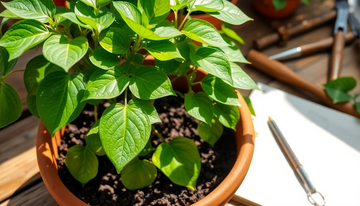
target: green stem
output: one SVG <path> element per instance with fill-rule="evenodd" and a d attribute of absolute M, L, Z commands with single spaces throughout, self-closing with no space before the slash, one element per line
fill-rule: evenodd
<path fill-rule="evenodd" d="M 167 142 L 165 139 L 165 138 L 162 137 L 162 136 L 155 127 L 156 126 L 152 125 L 152 129 L 159 139 L 162 139 L 160 140 L 164 143 L 168 143 Z"/>
<path fill-rule="evenodd" d="M 191 82 L 191 81 L 188 76 L 189 75 L 185 74 L 184 75 L 186 79 L 188 84 L 189 90 L 188 92 L 191 93 L 193 93 Z"/>
<path fill-rule="evenodd" d="M 200 84 L 202 82 L 200 81 L 199 82 L 195 82 L 191 84 L 193 85 Z"/>
<path fill-rule="evenodd" d="M 128 88 L 125 89 L 125 95 L 124 93 L 125 97 L 124 95 L 124 102 L 126 107 L 127 105 L 127 98 Z"/>
<path fill-rule="evenodd" d="M 187 14 L 178 28 L 179 29 L 181 29 L 183 25 L 186 21 L 191 12 L 192 11 L 188 11 L 188 13 Z"/>
<path fill-rule="evenodd" d="M 171 80 L 172 83 L 176 81 L 180 76 L 177 76 Z"/>
<path fill-rule="evenodd" d="M 175 28 L 178 28 L 178 11 L 176 11 L 178 10 L 174 11 L 175 20 L 174 24 L 175 22 Z"/>
<path fill-rule="evenodd" d="M 98 120 L 98 106 L 94 106 L 94 114 L 95 122 L 99 121 Z"/>
<path fill-rule="evenodd" d="M 177 94 L 182 98 L 184 99 L 185 97 L 184 96 L 180 91 L 174 90 L 176 94 Z"/>
<path fill-rule="evenodd" d="M 18 72 L 23 72 L 26 70 L 16 70 L 14 71 L 13 71 L 5 75 L 3 79 L 5 80 L 7 77 L 8 76 L 11 74 Z"/>

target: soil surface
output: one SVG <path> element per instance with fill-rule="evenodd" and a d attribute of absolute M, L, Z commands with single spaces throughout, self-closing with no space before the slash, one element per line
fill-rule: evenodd
<path fill-rule="evenodd" d="M 82 188 L 81 184 L 71 176 L 64 163 L 64 159 L 68 149 L 72 146 L 78 144 L 85 145 L 85 137 L 90 127 L 94 122 L 92 107 L 91 105 L 87 106 L 80 116 L 70 124 L 69 124 L 59 147 L 59 158 L 57 159 L 60 178 L 68 189 L 79 198 L 90 205 L 112 206 L 119 205 L 123 206 L 132 205 L 140 206 L 147 205 L 189 205 L 194 203 L 205 197 L 208 194 L 225 178 L 231 169 L 235 161 L 236 151 L 236 145 L 233 131 L 224 127 L 224 132 L 222 137 L 218 141 L 213 148 L 207 143 L 200 139 L 196 130 L 198 121 L 188 115 L 183 106 L 183 99 L 176 97 L 166 97 L 156 101 L 154 105 L 158 112 L 162 122 L 154 125 L 157 129 L 167 141 L 178 136 L 184 136 L 193 139 L 197 146 L 201 157 L 201 172 L 197 182 L 197 191 L 182 186 L 174 185 L 159 169 L 157 178 L 153 184 L 142 189 L 133 191 L 126 189 L 121 182 L 120 175 L 116 173 L 115 168 L 106 156 L 98 156 L 99 162 L 99 168 L 98 175 L 90 181 Z M 156 136 L 152 134 L 152 144 L 155 147 L 162 142 Z M 151 160 L 152 152 L 147 156 Z M 100 114 L 105 108 L 100 108 Z M 106 102 L 104 106 L 110 106 Z"/>

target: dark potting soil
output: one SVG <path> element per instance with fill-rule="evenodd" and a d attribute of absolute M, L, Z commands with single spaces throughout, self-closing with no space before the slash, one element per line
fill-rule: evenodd
<path fill-rule="evenodd" d="M 189 205 L 198 201 L 203 198 L 219 185 L 229 172 L 234 164 L 236 156 L 236 145 L 233 131 L 225 128 L 223 135 L 218 141 L 213 148 L 207 143 L 200 139 L 196 130 L 198 121 L 188 115 L 188 114 L 182 106 L 184 100 L 177 97 L 166 97 L 156 101 L 154 105 L 158 112 L 162 122 L 155 125 L 157 129 L 163 136 L 168 141 L 177 136 L 184 136 L 193 139 L 197 146 L 201 157 L 201 172 L 197 182 L 197 191 L 172 183 L 159 169 L 157 178 L 153 184 L 142 189 L 133 191 L 126 189 L 121 182 L 120 175 L 116 173 L 115 168 L 106 156 L 98 156 L 99 162 L 99 170 L 97 176 L 86 184 L 83 189 L 81 184 L 71 176 L 65 165 L 64 161 L 68 148 L 77 144 L 85 145 L 85 138 L 90 126 L 94 123 L 93 116 L 92 106 L 88 105 L 90 109 L 85 109 L 79 117 L 70 124 L 69 124 L 59 147 L 58 169 L 61 180 L 70 191 L 83 201 L 91 205 L 111 206 L 115 205 L 119 205 L 123 206 L 132 205 L 142 206 L 147 205 Z M 151 136 L 153 146 L 156 146 L 162 142 L 154 135 Z M 151 157 L 152 153 L 147 156 Z"/>

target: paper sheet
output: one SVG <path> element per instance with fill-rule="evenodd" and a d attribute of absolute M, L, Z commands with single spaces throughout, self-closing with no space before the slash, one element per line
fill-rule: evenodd
<path fill-rule="evenodd" d="M 262 91 L 253 90 L 250 97 L 257 116 L 253 118 L 255 130 L 258 134 L 255 140 L 255 149 L 253 158 L 250 168 L 242 184 L 237 191 L 237 195 L 262 205 L 269 206 L 301 206 L 312 205 L 308 202 L 305 192 L 296 177 L 276 142 L 267 124 L 269 115 L 274 119 L 297 157 L 304 167 L 316 189 L 324 195 L 327 206 L 360 206 L 360 120 L 354 117 L 306 100 L 302 99 L 258 82 L 259 87 Z"/>

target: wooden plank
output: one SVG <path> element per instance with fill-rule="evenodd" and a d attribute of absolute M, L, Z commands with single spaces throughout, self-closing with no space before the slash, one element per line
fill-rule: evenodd
<path fill-rule="evenodd" d="M 29 117 L 19 122 L 4 130 L 0 131 L 0 137 L 4 138 L 11 137 L 0 144 L 0 192 L 0 202 L 8 198 L 15 193 L 32 184 L 40 179 L 39 170 L 37 164 L 35 142 L 39 120 L 34 117 Z M 26 121 L 34 126 L 30 128 L 22 128 L 23 121 Z M 15 136 L 7 132 L 18 129 L 18 131 Z"/>
<path fill-rule="evenodd" d="M 0 204 L 0 206 L 52 206 L 56 206 L 58 205 L 54 199 L 52 197 L 45 186 L 43 182 L 40 182 L 27 190 L 7 200 Z"/>

